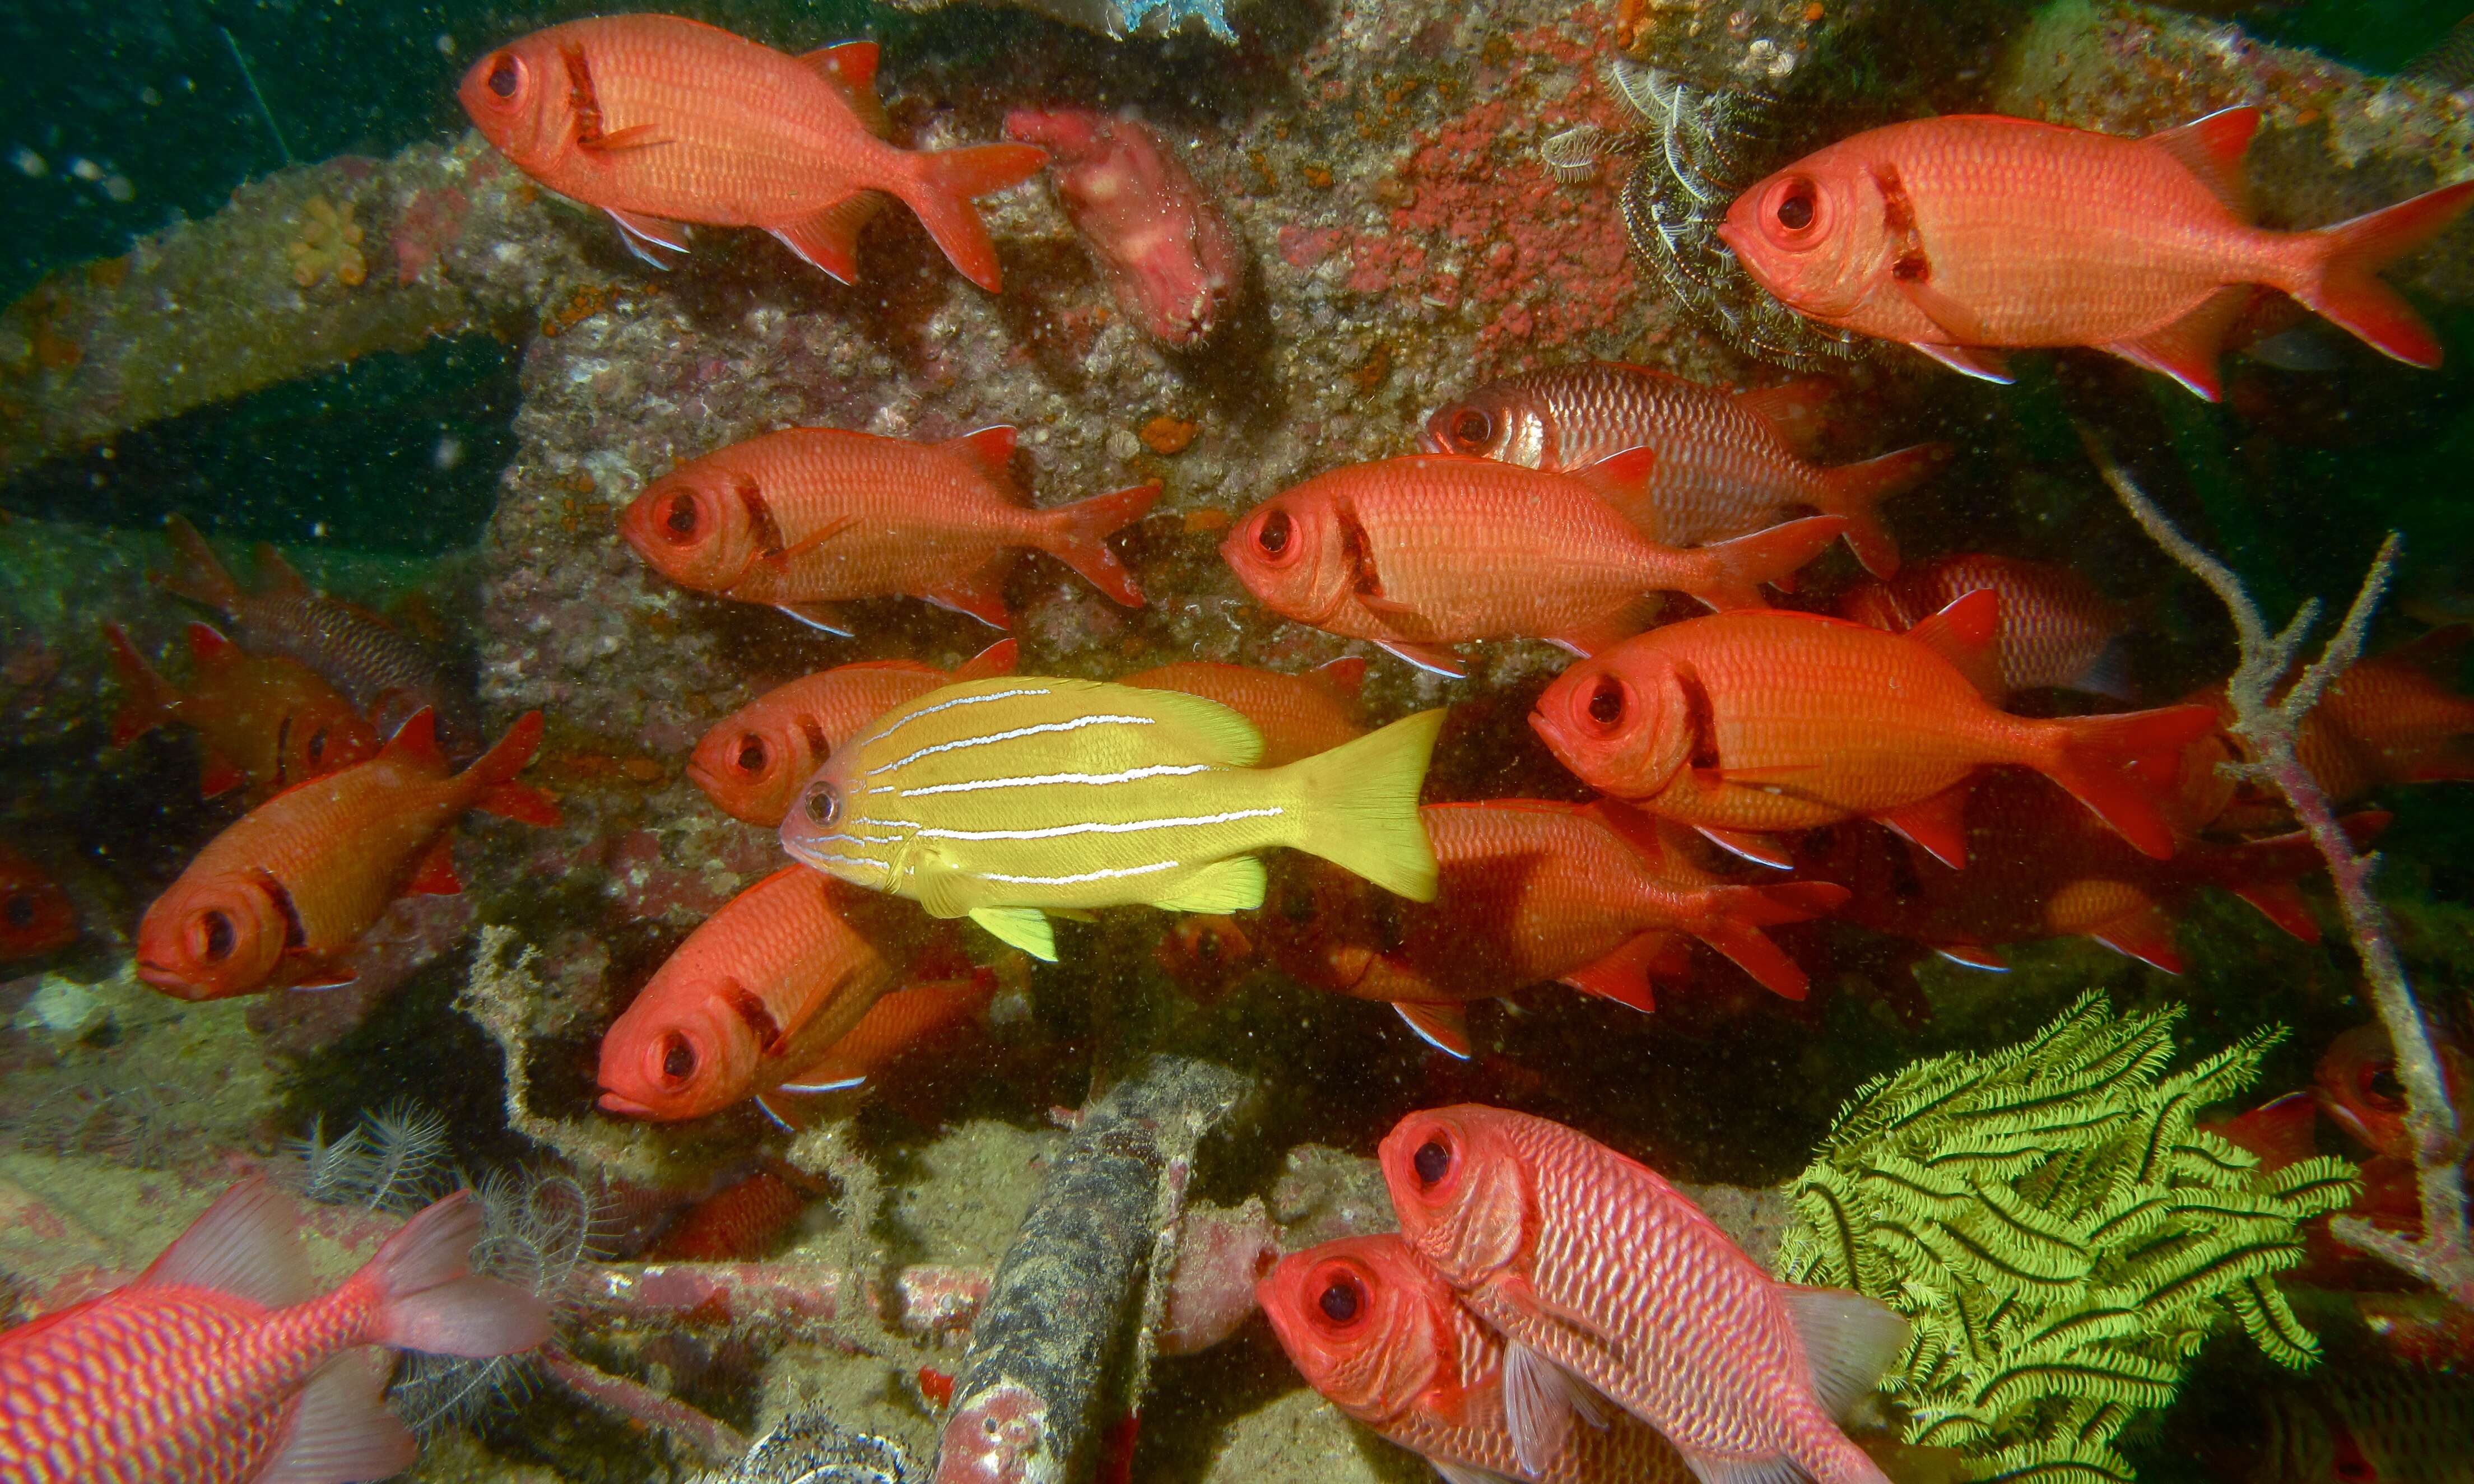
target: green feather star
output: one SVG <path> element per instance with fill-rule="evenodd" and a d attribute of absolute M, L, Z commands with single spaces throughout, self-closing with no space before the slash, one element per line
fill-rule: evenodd
<path fill-rule="evenodd" d="M 1852 1289 L 1882 1301 L 1911 1320 L 1911 1341 L 1882 1384 L 1907 1407 L 1906 1442 L 1962 1449 L 1978 1477 L 2054 1484 L 2120 1484 L 2134 1477 L 2113 1442 L 2139 1412 L 2166 1405 L 2207 1336 L 2230 1319 L 2274 1360 L 2298 1369 L 2317 1359 L 2316 1340 L 2293 1316 L 2272 1277 L 2303 1260 L 2302 1224 L 2349 1203 L 2358 1185 L 2352 1164 L 2321 1156 L 2264 1174 L 2255 1156 L 2195 1125 L 2195 1114 L 2245 1089 L 2282 1031 L 2261 1032 L 2187 1070 L 2168 1075 L 2178 1010 L 2119 1018 L 2092 992 L 2028 1041 L 1992 1054 L 1927 1058 L 1857 1090 L 1815 1161 L 1790 1187 L 1799 1217 L 1783 1241 L 1779 1271 L 1791 1282 Z"/>

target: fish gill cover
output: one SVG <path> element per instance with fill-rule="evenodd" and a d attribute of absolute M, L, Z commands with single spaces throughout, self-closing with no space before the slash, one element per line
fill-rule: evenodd
<path fill-rule="evenodd" d="M 1928 1058 L 1857 1089 L 1812 1165 L 1788 1186 L 1801 1221 L 1784 1235 L 1778 1269 L 1790 1281 L 1852 1289 L 1887 1302 L 1913 1322 L 1911 1336 L 1884 1387 L 1907 1411 L 1906 1441 L 1962 1449 L 1976 1476 L 2128 1480 L 2135 1474 L 2113 1444 L 2142 1412 L 2167 1405 L 2203 1342 L 2230 1320 L 2276 1362 L 2301 1370 L 2318 1359 L 2318 1348 L 2273 1280 L 2304 1260 L 2302 1224 L 2346 1205 L 2359 1188 L 2353 1165 L 2328 1156 L 2264 1172 L 2259 1157 L 2194 1123 L 2198 1111 L 2247 1089 L 2282 1031 L 2259 1031 L 2192 1066 L 2170 1073 L 2182 1009 L 2115 1016 L 2102 994 L 2091 992 L 2033 1037 L 1997 1052 Z"/>

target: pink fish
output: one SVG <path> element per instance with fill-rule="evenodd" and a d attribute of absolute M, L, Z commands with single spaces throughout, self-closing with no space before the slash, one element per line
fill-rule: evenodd
<path fill-rule="evenodd" d="M 1885 1307 L 1855 1294 L 1795 1287 L 1771 1278 L 1691 1202 L 1652 1170 L 1560 1124 L 1500 1108 L 1465 1105 L 1408 1115 L 1381 1144 L 1380 1160 L 1404 1240 L 1505 1341 L 1506 1411 L 1522 1472 L 1540 1477 L 1562 1453 L 1574 1413 L 1589 1414 L 1598 1392 L 1664 1435 L 1702 1480 L 1780 1481 L 1798 1472 L 1820 1484 L 1885 1484 L 1883 1472 L 1839 1429 L 1833 1418 L 1868 1392 L 1905 1341 L 1906 1324 Z"/>
<path fill-rule="evenodd" d="M 390 1477 L 415 1462 L 415 1439 L 383 1404 L 389 1359 L 374 1347 L 488 1357 L 529 1350 L 549 1338 L 548 1313 L 535 1296 L 467 1272 L 468 1253 L 480 1233 L 480 1212 L 460 1190 L 418 1213 L 361 1269 L 327 1295 L 315 1296 L 297 1235 L 302 1216 L 291 1201 L 259 1177 L 229 1190 L 133 1284 L 0 1333 L 0 1474 L 14 1484 L 234 1484 L 247 1480 L 308 1484 Z"/>
<path fill-rule="evenodd" d="M 1004 121 L 1008 136 L 1048 150 L 1052 176 L 1073 225 L 1099 264 L 1120 307 L 1152 337 L 1171 346 L 1191 347 L 1208 339 L 1229 312 L 1244 283 L 1245 259 L 1235 233 L 1159 133 L 1134 118 L 1068 109 L 1013 109 Z"/>

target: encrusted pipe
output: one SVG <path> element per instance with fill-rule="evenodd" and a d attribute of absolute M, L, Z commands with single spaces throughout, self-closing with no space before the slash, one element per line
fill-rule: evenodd
<path fill-rule="evenodd" d="M 1233 1108 L 1251 1086 L 1247 1077 L 1225 1067 L 1183 1057 L 1154 1056 L 1085 1108 L 999 1264 L 959 1376 L 934 1473 L 936 1484 L 1074 1484 L 1096 1468 L 1104 1423 L 1138 1338 L 1150 1270 L 1165 1231 L 1173 1228 L 1197 1141 Z"/>

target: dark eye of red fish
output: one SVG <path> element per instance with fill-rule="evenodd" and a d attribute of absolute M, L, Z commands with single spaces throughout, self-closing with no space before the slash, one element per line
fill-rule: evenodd
<path fill-rule="evenodd" d="M 671 497 L 663 522 L 668 531 L 681 538 L 692 536 L 698 527 L 698 515 L 693 498 L 686 493 Z"/>
<path fill-rule="evenodd" d="M 517 89 L 519 80 L 516 64 L 511 58 L 501 57 L 489 75 L 486 83 L 492 93 L 502 99 L 511 98 Z"/>
<path fill-rule="evenodd" d="M 1419 1146 L 1413 1156 L 1412 1162 L 1416 1176 L 1422 1186 L 1430 1188 L 1442 1180 L 1450 1170 L 1451 1155 L 1447 1147 L 1439 1140 L 1430 1139 Z"/>
<path fill-rule="evenodd" d="M 1621 721 L 1625 708 L 1624 687 L 1611 675 L 1601 675 L 1589 693 L 1586 708 L 1589 718 L 1601 727 L 1612 728 Z"/>
<path fill-rule="evenodd" d="M 1811 226 L 1815 213 L 1815 195 L 1809 182 L 1799 181 L 1790 186 L 1789 190 L 1778 203 L 1775 212 L 1779 224 L 1790 231 L 1800 231 Z"/>
<path fill-rule="evenodd" d="M 2404 1101 L 2404 1089 L 2392 1063 L 2383 1063 L 2366 1069 L 2362 1082 L 2366 1099 L 2387 1108 L 2402 1108 Z"/>
<path fill-rule="evenodd" d="M 1321 1312 L 1333 1324 L 1346 1325 L 1356 1319 L 1364 1306 L 1365 1296 L 1360 1284 L 1348 1277 L 1334 1277 L 1324 1286 L 1317 1301 Z"/>
<path fill-rule="evenodd" d="M 322 759 L 327 744 L 328 734 L 327 730 L 322 728 L 312 734 L 306 744 L 305 754 L 309 761 L 315 763 Z"/>
<path fill-rule="evenodd" d="M 662 1072 L 665 1078 L 673 1082 L 683 1082 L 692 1074 L 696 1065 L 696 1055 L 692 1046 L 685 1037 L 672 1032 L 665 1037 Z"/>
<path fill-rule="evenodd" d="M 1465 408 L 1455 415 L 1451 426 L 1451 435 L 1454 441 L 1465 447 L 1473 448 L 1483 447 L 1491 438 L 1493 430 L 1491 417 L 1483 411 L 1475 408 Z"/>
<path fill-rule="evenodd" d="M 20 893 L 10 895 L 0 907 L 0 919 L 12 929 L 24 930 L 32 926 L 36 917 L 36 906 L 31 896 Z"/>
<path fill-rule="evenodd" d="M 767 753 L 764 742 L 756 733 L 743 734 L 736 764 L 742 771 L 753 773 L 763 770 L 766 763 Z"/>
<path fill-rule="evenodd" d="M 1289 546 L 1292 533 L 1293 522 L 1287 512 L 1274 510 L 1266 517 L 1257 532 L 1257 544 L 1265 553 L 1276 556 L 1285 551 Z"/>
<path fill-rule="evenodd" d="M 230 955 L 235 945 L 235 934 L 231 921 L 226 913 L 219 910 L 210 910 L 203 915 L 205 956 L 210 961 L 220 961 Z"/>

